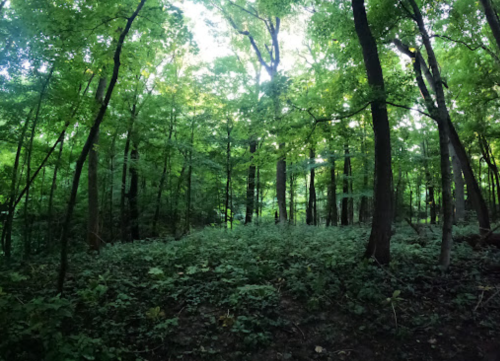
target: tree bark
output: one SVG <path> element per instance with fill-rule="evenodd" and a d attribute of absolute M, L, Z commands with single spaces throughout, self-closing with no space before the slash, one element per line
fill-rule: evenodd
<path fill-rule="evenodd" d="M 139 224 L 138 192 L 139 180 L 138 168 L 139 156 L 139 152 L 138 148 L 139 144 L 139 134 L 134 134 L 132 142 L 130 172 L 130 186 L 128 194 L 129 203 L 130 211 L 130 234 L 132 242 L 140 239 Z"/>
<path fill-rule="evenodd" d="M 141 0 L 131 17 L 128 18 L 126 26 L 120 35 L 114 55 L 114 64 L 112 77 L 109 84 L 104 101 L 99 110 L 81 153 L 76 164 L 68 206 L 64 223 L 61 241 L 61 258 L 57 289 L 59 294 L 63 292 L 64 283 L 68 266 L 68 244 L 70 232 L 70 226 L 73 213 L 76 202 L 76 198 L 80 179 L 83 167 L 95 137 L 103 120 L 115 86 L 118 78 L 120 66 L 120 57 L 124 41 L 131 27 L 133 22 L 144 5 L 147 0 Z"/>
<path fill-rule="evenodd" d="M 88 161 L 88 215 L 87 240 L 90 250 L 99 252 L 100 247 L 99 224 L 98 177 L 98 164 L 99 160 L 98 156 L 99 138 L 99 129 L 93 139 L 93 143 L 89 152 Z M 102 106 L 106 84 L 106 79 L 102 76 L 99 81 L 95 99 L 98 105 Z"/>
<path fill-rule="evenodd" d="M 464 181 L 461 167 L 460 162 L 454 149 L 452 145 L 450 144 L 449 148 L 452 159 L 452 164 L 454 181 L 455 185 L 455 222 L 464 221 L 465 217 L 465 202 Z"/>
<path fill-rule="evenodd" d="M 315 177 L 315 151 L 312 146 L 310 149 L 310 172 L 309 195 L 309 200 L 307 212 L 306 223 L 309 225 L 317 225 L 317 217 L 316 200 Z"/>
<path fill-rule="evenodd" d="M 250 142 L 250 152 L 251 156 L 250 161 L 251 163 L 248 170 L 248 181 L 246 199 L 246 209 L 245 224 L 252 223 L 253 208 L 255 201 L 255 180 L 256 168 L 253 162 L 253 154 L 256 152 L 257 144 L 256 140 L 252 139 Z"/>
<path fill-rule="evenodd" d="M 349 164 L 350 162 L 349 147 L 347 143 L 344 147 L 344 157 L 343 180 L 343 196 L 342 200 L 341 219 L 341 226 L 345 226 L 349 225 L 349 175 L 350 166 Z"/>
<path fill-rule="evenodd" d="M 225 194 L 225 212 L 224 216 L 225 228 L 229 227 L 227 224 L 229 220 L 228 212 L 229 206 L 230 189 L 231 179 L 231 131 L 232 129 L 229 124 L 229 120 L 228 119 L 227 130 L 227 138 L 226 161 L 226 187 Z"/>
<path fill-rule="evenodd" d="M 490 0 L 480 0 L 484 10 L 487 21 L 490 27 L 498 47 L 500 50 L 500 23 L 496 12 Z"/>
<path fill-rule="evenodd" d="M 129 242 L 128 222 L 128 218 L 126 206 L 127 191 L 126 193 L 127 178 L 128 160 L 130 149 L 131 140 L 133 131 L 133 127 L 135 118 L 135 113 L 136 105 L 134 104 L 127 132 L 123 158 L 122 176 L 121 180 L 120 203 L 120 214 L 121 234 L 122 242 Z"/>
<path fill-rule="evenodd" d="M 277 164 L 277 197 L 279 213 L 279 221 L 281 224 L 285 224 L 287 220 L 286 197 L 286 162 L 284 153 L 285 151 L 285 143 L 279 143 L 279 158 Z"/>
<path fill-rule="evenodd" d="M 411 6 L 414 14 L 414 19 L 418 26 L 428 57 L 429 66 L 432 71 L 436 95 L 438 123 L 440 151 L 441 168 L 442 188 L 443 220 L 441 251 L 439 262 L 442 267 L 446 269 L 450 263 L 452 239 L 453 207 L 451 189 L 451 172 L 450 155 L 448 145 L 450 130 L 448 121 L 450 118 L 446 104 L 445 96 L 439 66 L 433 50 L 429 35 L 428 34 L 419 8 L 414 0 L 409 0 Z"/>
<path fill-rule="evenodd" d="M 337 221 L 338 215 L 337 208 L 336 185 L 336 179 L 335 158 L 333 154 L 330 157 L 330 165 L 331 163 L 330 172 L 330 180 L 328 190 L 328 213 L 326 223 L 327 226 L 337 226 Z"/>
<path fill-rule="evenodd" d="M 189 233 L 191 221 L 191 208 L 192 194 L 191 196 L 192 188 L 192 171 L 193 167 L 192 166 L 193 158 L 192 156 L 194 144 L 194 122 L 192 123 L 191 132 L 190 145 L 191 147 L 189 151 L 189 162 L 187 180 L 186 204 L 185 230 L 184 231 L 185 234 Z"/>
<path fill-rule="evenodd" d="M 387 111 L 384 78 L 378 54 L 377 45 L 369 27 L 364 4 L 364 0 L 352 0 L 352 5 L 356 32 L 363 51 L 363 56 L 368 78 L 368 83 L 376 95 L 371 104 L 375 142 L 375 168 L 374 213 L 371 232 L 365 256 L 376 258 L 381 264 L 389 263 L 390 259 L 391 217 L 392 213 L 391 190 L 392 173 L 391 164 L 391 149 L 390 130 Z"/>
<path fill-rule="evenodd" d="M 446 120 L 448 127 L 450 140 L 460 162 L 467 186 L 468 192 L 473 208 L 475 209 L 479 225 L 479 230 L 481 234 L 489 233 L 490 223 L 488 211 L 486 203 L 482 194 L 478 183 L 474 175 L 468 156 L 449 115 Z M 425 62 L 420 53 L 412 53 L 409 48 L 396 39 L 394 43 L 400 51 L 415 59 L 413 63 L 416 76 L 417 83 L 425 102 L 425 104 L 433 119 L 439 123 L 439 113 L 435 106 L 432 98 L 423 80 L 421 72 L 421 64 Z M 432 78 L 428 79 L 434 88 L 436 88 L 436 81 Z"/>
<path fill-rule="evenodd" d="M 25 122 L 21 130 L 21 133 L 18 140 L 18 144 L 12 174 L 11 180 L 11 184 L 8 207 L 8 212 L 6 221 L 3 229 L 2 236 L 2 245 L 5 256 L 7 259 L 11 257 L 11 252 L 12 228 L 14 216 L 15 208 L 16 190 L 18 175 L 19 164 L 25 136 L 29 125 L 33 109 L 31 109 Z"/>
<path fill-rule="evenodd" d="M 47 247 L 48 249 L 52 248 L 53 242 L 53 205 L 56 187 L 57 187 L 57 177 L 60 165 L 63 152 L 65 132 L 64 130 L 61 141 L 59 144 L 59 151 L 55 165 L 53 174 L 52 181 L 49 198 L 48 213 L 47 211 L 48 217 L 48 224 Z"/>
<path fill-rule="evenodd" d="M 295 198 L 294 192 L 295 194 L 294 184 L 295 178 L 293 170 L 291 170 L 290 179 L 290 193 L 289 212 L 289 220 L 291 224 L 294 224 L 295 212 L 294 213 L 295 200 L 294 202 Z M 290 163 L 290 166 L 293 167 L 293 163 Z"/>

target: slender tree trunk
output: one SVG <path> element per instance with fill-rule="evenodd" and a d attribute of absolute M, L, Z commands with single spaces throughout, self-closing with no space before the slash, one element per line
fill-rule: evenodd
<path fill-rule="evenodd" d="M 256 201 L 255 205 L 256 211 L 256 216 L 258 219 L 259 215 L 259 211 L 261 202 L 262 201 L 260 197 L 261 186 L 260 177 L 260 167 L 257 167 L 257 172 L 256 197 Z"/>
<path fill-rule="evenodd" d="M 440 95 L 437 108 L 423 80 L 421 72 L 421 64 L 426 65 L 420 53 L 415 53 L 411 51 L 399 41 L 395 39 L 394 43 L 401 51 L 414 59 L 413 63 L 417 82 L 421 93 L 424 99 L 426 106 L 434 120 L 438 122 L 446 123 L 448 128 L 448 136 L 460 162 L 467 186 L 470 199 L 474 209 L 476 210 L 479 226 L 480 234 L 486 234 L 490 228 L 490 221 L 487 206 L 471 167 L 470 161 L 457 132 L 450 119 L 446 106 L 443 110 L 444 94 L 442 90 L 442 84 L 437 85 L 437 81 L 432 76 L 428 77 L 431 87 L 440 92 Z M 437 62 L 434 55 L 433 59 L 434 67 L 438 69 Z M 430 41 L 426 42 L 432 52 Z M 447 119 L 441 119 L 447 114 Z M 439 73 L 438 77 L 441 79 Z"/>
<path fill-rule="evenodd" d="M 4 227 L 2 233 L 2 247 L 6 258 L 10 258 L 11 254 L 11 234 L 15 208 L 16 190 L 18 175 L 18 171 L 21 154 L 25 136 L 29 125 L 33 109 L 31 109 L 25 122 L 21 129 L 21 133 L 18 140 L 18 144 L 11 179 L 11 183 L 8 206 L 8 211 Z"/>
<path fill-rule="evenodd" d="M 49 249 L 51 249 L 53 244 L 53 205 L 56 187 L 57 187 L 57 178 L 58 172 L 60 165 L 63 152 L 64 143 L 65 131 L 63 131 L 62 139 L 61 140 L 58 154 L 56 163 L 55 163 L 50 192 L 49 198 L 48 213 L 47 211 L 48 217 L 48 226 L 47 247 Z"/>
<path fill-rule="evenodd" d="M 490 27 L 498 47 L 500 50 L 500 23 L 496 12 L 490 0 L 480 0 L 481 3 L 483 7 L 486 17 L 488 23 Z"/>
<path fill-rule="evenodd" d="M 113 137 L 111 148 L 110 161 L 110 183 L 109 202 L 108 225 L 109 223 L 110 239 L 113 244 L 115 239 L 114 230 L 114 188 L 115 154 L 115 146 L 117 133 L 116 131 Z"/>
<path fill-rule="evenodd" d="M 316 206 L 316 200 L 315 177 L 315 150 L 312 146 L 310 149 L 310 172 L 309 195 L 309 201 L 307 211 L 306 223 L 309 225 L 317 225 Z"/>
<path fill-rule="evenodd" d="M 345 226 L 349 225 L 349 169 L 350 169 L 349 165 L 350 161 L 349 146 L 347 143 L 344 147 L 344 156 L 343 189 L 342 207 L 341 212 L 341 226 Z"/>
<path fill-rule="evenodd" d="M 369 27 L 364 4 L 364 0 L 352 0 L 352 4 L 356 31 L 363 51 L 363 56 L 369 84 L 374 90 L 375 98 L 371 104 L 371 109 L 375 139 L 375 170 L 374 213 L 371 233 L 366 253 L 368 257 L 374 256 L 381 264 L 390 262 L 391 217 L 392 213 L 391 190 L 392 171 L 391 166 L 391 151 L 390 130 L 387 111 L 384 80 L 376 43 Z"/>
<path fill-rule="evenodd" d="M 29 146 L 28 145 L 26 181 L 25 194 L 26 195 L 24 207 L 25 232 L 24 243 L 24 256 L 28 258 L 31 253 L 31 244 L 30 233 L 31 225 L 29 213 L 30 190 L 31 184 L 31 160 L 33 148 L 33 144 L 35 133 L 39 118 L 40 113 L 42 106 L 42 101 L 45 94 L 46 87 L 47 87 L 54 70 L 54 65 L 53 65 L 47 78 L 42 87 L 37 107 L 35 118 L 32 125 Z"/>
<path fill-rule="evenodd" d="M 350 158 L 349 161 L 349 174 L 348 178 L 349 188 L 348 209 L 349 213 L 349 224 L 354 224 L 354 210 L 353 183 L 353 179 L 352 164 Z"/>
<path fill-rule="evenodd" d="M 292 225 L 293 225 L 295 216 L 294 211 L 294 204 L 295 206 L 294 197 L 294 191 L 295 193 L 294 186 L 294 174 L 293 170 L 291 170 L 290 179 L 290 194 L 289 213 L 289 220 Z M 290 163 L 290 167 L 293 167 L 293 163 Z"/>
<path fill-rule="evenodd" d="M 396 185 L 393 208 L 393 221 L 396 221 L 396 217 L 400 216 L 399 210 L 400 212 L 400 203 L 401 205 L 400 199 L 402 176 L 402 171 L 401 166 L 399 163 L 398 172 L 398 179 Z"/>
<path fill-rule="evenodd" d="M 418 26 L 427 54 L 430 68 L 432 71 L 436 95 L 438 123 L 440 151 L 441 168 L 442 188 L 443 220 L 443 228 L 440 259 L 439 260 L 440 265 L 444 268 L 448 267 L 450 262 L 452 241 L 453 208 L 451 190 L 451 172 L 450 155 L 448 145 L 450 130 L 449 121 L 450 117 L 447 108 L 439 66 L 433 50 L 429 35 L 428 34 L 419 8 L 414 0 L 409 0 L 411 6 L 414 14 L 414 19 Z"/>
<path fill-rule="evenodd" d="M 162 173 L 159 184 L 156 202 L 155 212 L 153 222 L 153 234 L 158 237 L 158 233 L 157 224 L 159 219 L 161 204 L 161 200 L 165 182 L 166 180 L 167 166 L 169 155 L 169 146 L 167 146 L 165 150 L 165 154 Z"/>
<path fill-rule="evenodd" d="M 138 148 L 139 144 L 139 134 L 133 136 L 132 145 L 131 155 L 130 176 L 130 186 L 128 194 L 130 211 L 130 235 L 132 241 L 140 239 L 139 224 L 138 192 L 139 182 L 138 168 L 139 156 L 139 152 Z"/>
<path fill-rule="evenodd" d="M 257 144 L 256 140 L 252 139 L 250 142 L 250 152 L 251 156 L 250 161 L 251 163 L 248 170 L 248 180 L 246 200 L 246 209 L 245 224 L 252 223 L 253 208 L 255 201 L 255 178 L 256 168 L 253 162 L 253 154 L 256 152 Z"/>
<path fill-rule="evenodd" d="M 336 174 L 335 159 L 334 155 L 331 155 L 330 160 L 331 167 L 330 168 L 330 180 L 328 190 L 328 214 L 326 224 L 328 226 L 337 226 L 337 221 L 338 215 L 337 208 L 336 185 Z"/>
<path fill-rule="evenodd" d="M 450 144 L 449 148 L 452 159 L 452 164 L 454 181 L 455 185 L 455 221 L 459 222 L 464 220 L 465 216 L 465 203 L 464 180 L 462 174 L 462 169 L 458 158 L 453 146 Z"/>
<path fill-rule="evenodd" d="M 226 161 L 226 175 L 225 208 L 225 212 L 224 216 L 225 228 L 229 227 L 227 224 L 229 220 L 228 216 L 229 202 L 230 191 L 231 177 L 231 164 L 230 166 L 231 160 L 231 129 L 229 123 L 227 125 L 227 138 Z"/>
<path fill-rule="evenodd" d="M 285 143 L 279 143 L 279 151 L 280 155 L 277 164 L 277 187 L 276 189 L 277 193 L 277 197 L 279 212 L 279 221 L 281 224 L 285 224 L 287 220 L 286 199 L 286 172 Z"/>
<path fill-rule="evenodd" d="M 88 161 L 88 215 L 87 240 L 90 250 L 99 252 L 100 247 L 99 224 L 99 209 L 98 186 L 98 168 L 99 158 L 98 154 L 99 140 L 99 129 L 95 135 L 92 145 L 89 152 Z M 98 105 L 102 106 L 104 100 L 104 96 L 106 85 L 106 78 L 101 77 L 99 81 L 95 99 Z"/>
<path fill-rule="evenodd" d="M 192 163 L 193 159 L 192 155 L 194 144 L 194 122 L 191 129 L 191 137 L 190 142 L 191 148 L 189 152 L 189 156 L 188 177 L 187 182 L 186 205 L 186 209 L 185 230 L 185 234 L 189 233 L 191 221 L 191 206 L 192 194 L 191 196 L 192 188 Z"/>
<path fill-rule="evenodd" d="M 130 120 L 129 126 L 127 131 L 126 140 L 124 151 L 121 184 L 120 209 L 120 216 L 121 232 L 122 242 L 128 242 L 129 238 L 128 225 L 128 219 L 126 205 L 126 200 L 127 194 L 126 190 L 127 180 L 128 158 L 129 154 L 134 122 L 135 118 L 135 111 L 136 107 L 134 103 L 132 114 Z"/>
<path fill-rule="evenodd" d="M 18 174 L 19 163 L 20 159 L 25 136 L 27 131 L 33 109 L 31 109 L 25 122 L 21 130 L 21 133 L 18 140 L 18 144 L 13 169 L 11 180 L 11 184 L 8 207 L 8 212 L 6 221 L 3 229 L 2 236 L 2 245 L 6 258 L 11 258 L 11 250 L 12 228 L 14 216 L 15 208 L 15 204 Z"/>
<path fill-rule="evenodd" d="M 119 38 L 114 56 L 114 65 L 112 77 L 108 87 L 104 101 L 99 110 L 81 153 L 77 161 L 68 206 L 64 223 L 61 241 L 61 262 L 58 280 L 58 293 L 62 293 L 68 265 L 68 243 L 72 216 L 76 202 L 76 198 L 80 179 L 83 167 L 95 137 L 103 120 L 115 86 L 118 78 L 120 65 L 120 57 L 124 41 L 131 27 L 133 22 L 144 5 L 147 0 L 141 0 L 132 16 L 127 19 L 127 23 Z"/>

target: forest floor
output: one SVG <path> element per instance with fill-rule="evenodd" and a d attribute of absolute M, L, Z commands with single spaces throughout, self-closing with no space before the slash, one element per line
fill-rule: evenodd
<path fill-rule="evenodd" d="M 425 236 L 419 236 L 408 226 L 398 226 L 392 242 L 392 262 L 383 268 L 374 261 L 361 259 L 370 228 L 355 226 L 342 228 L 282 227 L 269 226 L 240 226 L 233 231 L 207 229 L 180 240 L 148 240 L 105 247 L 99 256 L 73 249 L 70 259 L 70 270 L 63 297 L 56 296 L 55 283 L 58 262 L 56 255 L 40 256 L 18 264 L 4 265 L 0 274 L 0 360 L 325 360 L 482 360 L 500 335 L 500 275 L 491 272 L 491 265 L 500 263 L 500 252 L 493 248 L 475 251 L 466 243 L 454 244 L 452 265 L 446 273 L 436 267 L 439 251 L 439 228 L 429 229 Z M 474 227 L 455 228 L 455 235 L 473 233 Z"/>

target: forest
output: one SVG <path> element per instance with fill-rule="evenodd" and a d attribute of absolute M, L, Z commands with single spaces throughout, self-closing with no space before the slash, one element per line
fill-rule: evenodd
<path fill-rule="evenodd" d="M 71 361 L 88 360 L 249 360 L 411 360 L 500 361 L 500 173 L 496 158 L 500 153 L 500 0 L 0 0 L 0 361 L 25 360 Z"/>

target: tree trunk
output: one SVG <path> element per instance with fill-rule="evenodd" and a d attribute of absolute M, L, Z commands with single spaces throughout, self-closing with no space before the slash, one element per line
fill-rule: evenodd
<path fill-rule="evenodd" d="M 498 47 L 500 50 L 500 23 L 496 12 L 490 0 L 480 0 L 484 10 L 487 21 L 490 27 Z"/>
<path fill-rule="evenodd" d="M 192 194 L 191 196 L 192 188 L 192 163 L 193 159 L 192 155 L 194 144 L 194 122 L 191 129 L 191 135 L 190 144 L 191 148 L 189 151 L 189 160 L 187 185 L 186 200 L 186 212 L 185 227 L 184 232 L 185 234 L 189 233 L 191 221 L 191 206 Z"/>
<path fill-rule="evenodd" d="M 16 190 L 18 175 L 18 171 L 21 154 L 25 136 L 27 131 L 33 109 L 31 109 L 25 122 L 21 130 L 21 133 L 18 140 L 18 144 L 12 174 L 11 180 L 11 184 L 8 207 L 8 212 L 6 221 L 3 229 L 2 236 L 2 247 L 6 258 L 11 258 L 11 250 L 12 228 L 14 216 L 15 208 Z"/>
<path fill-rule="evenodd" d="M 98 164 L 99 160 L 98 156 L 99 138 L 99 129 L 93 139 L 93 143 L 89 152 L 88 165 L 88 217 L 87 240 L 90 250 L 96 251 L 98 252 L 100 248 L 99 223 L 99 212 L 98 189 Z M 95 99 L 98 105 L 102 106 L 106 84 L 106 79 L 102 76 L 99 81 Z"/>
<path fill-rule="evenodd" d="M 455 221 L 457 222 L 464 221 L 465 217 L 465 202 L 464 181 L 462 173 L 461 165 L 453 146 L 450 144 L 449 148 L 452 159 L 452 164 L 454 181 L 455 185 Z"/>
<path fill-rule="evenodd" d="M 336 178 L 335 159 L 332 154 L 330 157 L 331 168 L 330 166 L 330 180 L 328 190 L 328 213 L 326 223 L 327 226 L 337 226 L 337 217 L 338 219 L 336 192 Z"/>
<path fill-rule="evenodd" d="M 371 233 L 366 253 L 368 257 L 374 256 L 381 264 L 390 262 L 391 217 L 392 213 L 391 190 L 392 171 L 391 166 L 391 151 L 390 130 L 387 111 L 384 80 L 376 43 L 371 33 L 366 15 L 364 0 L 352 0 L 355 26 L 357 35 L 363 51 L 363 56 L 369 84 L 376 95 L 371 104 L 375 142 L 375 166 L 374 213 Z"/>
<path fill-rule="evenodd" d="M 135 118 L 135 110 L 136 108 L 134 103 L 132 114 L 130 120 L 129 126 L 127 131 L 126 140 L 124 151 L 123 161 L 122 176 L 121 180 L 120 213 L 121 234 L 122 242 L 128 242 L 129 238 L 128 225 L 128 219 L 126 205 L 126 199 L 127 195 L 126 190 L 127 180 L 128 158 L 130 150 L 131 139 L 132 135 L 134 122 Z"/>
<path fill-rule="evenodd" d="M 96 135 L 103 120 L 115 86 L 118 78 L 120 65 L 120 57 L 124 41 L 131 27 L 133 22 L 144 5 L 147 0 L 141 0 L 132 16 L 127 19 L 127 23 L 119 38 L 114 56 L 114 64 L 112 77 L 103 103 L 99 110 L 81 153 L 76 164 L 68 206 L 64 223 L 61 241 L 61 262 L 58 279 L 58 293 L 62 293 L 66 274 L 68 267 L 68 243 L 72 216 L 76 202 L 77 193 L 82 170 L 87 157 Z"/>
<path fill-rule="evenodd" d="M 285 143 L 279 143 L 279 158 L 277 164 L 277 183 L 276 187 L 279 212 L 279 221 L 281 224 L 285 224 L 287 220 L 286 199 L 286 171 L 285 148 Z"/>
<path fill-rule="evenodd" d="M 413 63 L 418 86 L 423 97 L 427 108 L 433 119 L 437 122 L 441 121 L 439 117 L 443 117 L 446 113 L 448 115 L 445 121 L 448 125 L 449 137 L 452 145 L 456 153 L 461 165 L 468 191 L 469 196 L 474 209 L 476 210 L 480 230 L 481 235 L 487 233 L 490 228 L 490 221 L 487 206 L 471 167 L 469 158 L 461 142 L 458 134 L 450 118 L 446 108 L 444 109 L 443 114 L 440 113 L 439 104 L 437 110 L 431 96 L 423 80 L 421 72 L 421 64 L 426 64 L 419 52 L 415 53 L 411 51 L 399 41 L 395 39 L 394 43 L 401 51 L 414 59 Z M 433 77 L 428 77 L 431 87 L 437 90 L 437 82 Z M 439 87 L 442 94 L 442 85 L 440 82 Z M 427 45 L 430 46 L 430 41 Z"/>
<path fill-rule="evenodd" d="M 310 151 L 310 172 L 309 195 L 309 199 L 307 211 L 306 222 L 309 225 L 317 225 L 316 206 L 316 200 L 315 177 L 315 150 L 311 146 Z"/>
<path fill-rule="evenodd" d="M 55 163 L 50 192 L 49 198 L 48 213 L 47 211 L 48 217 L 48 225 L 47 248 L 51 250 L 53 243 L 53 205 L 55 192 L 57 185 L 57 176 L 61 161 L 63 150 L 64 144 L 65 130 L 63 134 L 56 163 Z"/>
<path fill-rule="evenodd" d="M 349 146 L 346 144 L 344 147 L 344 155 L 343 182 L 343 196 L 342 200 L 341 219 L 341 226 L 345 226 L 349 225 L 349 173 L 350 165 L 349 167 L 350 159 L 349 150 Z"/>
<path fill-rule="evenodd" d="M 110 239 L 111 243 L 114 243 L 114 185 L 114 178 L 115 156 L 115 145 L 117 136 L 117 132 L 115 132 L 112 142 L 110 156 L 110 186 L 109 199 L 108 220 L 110 235 Z"/>
<path fill-rule="evenodd" d="M 139 144 L 139 135 L 137 134 L 133 136 L 132 144 L 130 171 L 130 186 L 128 194 L 130 211 L 130 234 L 132 242 L 140 239 L 139 224 L 138 192 L 139 180 L 138 170 L 139 154 L 138 148 Z"/>
<path fill-rule="evenodd" d="M 256 215 L 257 219 L 259 217 L 259 213 L 260 205 L 262 200 L 260 196 L 261 189 L 260 174 L 260 167 L 257 167 L 257 175 L 256 194 L 256 201 L 255 205 L 256 211 Z"/>
<path fill-rule="evenodd" d="M 294 183 L 294 174 L 293 170 L 291 170 L 290 179 L 290 194 L 289 213 L 289 219 L 291 224 L 294 224 L 295 213 L 294 210 L 295 203 L 294 198 L 295 200 L 294 192 L 295 194 Z M 290 163 L 290 167 L 293 167 L 293 163 Z"/>
<path fill-rule="evenodd" d="M 443 220 L 443 228 L 440 259 L 439 260 L 440 265 L 445 269 L 449 266 L 451 254 L 452 238 L 453 208 L 451 190 L 451 172 L 450 155 L 448 146 L 448 142 L 450 133 L 449 121 L 450 117 L 448 112 L 438 63 L 433 50 L 430 38 L 425 27 L 423 19 L 420 10 L 414 0 L 409 0 L 411 6 L 414 14 L 414 19 L 418 26 L 428 57 L 429 65 L 432 72 L 435 87 L 437 108 L 440 151 L 441 168 L 442 188 Z"/>
<path fill-rule="evenodd" d="M 251 163 L 248 170 L 248 181 L 246 199 L 246 208 L 245 225 L 252 222 L 253 209 L 255 201 L 255 178 L 256 168 L 253 162 L 253 155 L 256 151 L 257 143 L 253 138 L 250 142 L 250 152 L 251 156 L 250 161 Z"/>
<path fill-rule="evenodd" d="M 224 216 L 225 228 L 229 227 L 227 224 L 229 220 L 228 216 L 229 202 L 230 193 L 231 173 L 231 165 L 230 167 L 231 159 L 231 129 L 228 122 L 227 127 L 227 138 L 226 161 L 226 174 L 225 207 L 225 212 Z"/>

